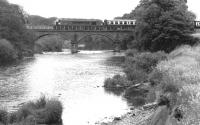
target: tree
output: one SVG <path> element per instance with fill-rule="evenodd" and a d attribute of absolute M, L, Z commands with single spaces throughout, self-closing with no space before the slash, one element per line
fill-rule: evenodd
<path fill-rule="evenodd" d="M 8 3 L 6 0 L 0 0 L 0 38 L 9 40 L 12 45 L 14 46 L 14 48 L 17 52 L 19 58 L 24 57 L 22 56 L 31 54 L 32 56 L 33 44 L 33 37 L 34 39 L 33 33 L 32 33 L 26 29 L 25 24 L 26 22 L 25 13 L 21 7 L 17 5 Z"/>
<path fill-rule="evenodd" d="M 134 17 L 137 21 L 136 22 L 135 35 L 134 46 L 141 50 L 146 50 L 155 51 L 164 50 L 165 52 L 169 52 L 173 50 L 176 46 L 183 44 L 194 44 L 196 40 L 188 34 L 193 32 L 193 23 L 195 19 L 195 15 L 192 12 L 188 11 L 188 8 L 186 4 L 185 0 L 141 0 L 140 3 L 133 12 L 134 12 Z"/>

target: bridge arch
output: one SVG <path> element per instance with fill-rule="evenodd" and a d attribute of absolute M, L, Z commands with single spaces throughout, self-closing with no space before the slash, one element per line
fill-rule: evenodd
<path fill-rule="evenodd" d="M 114 43 L 115 43 L 115 39 L 114 38 L 110 36 L 105 34 L 91 33 L 92 34 L 88 34 L 84 35 L 77 40 L 78 43 L 85 38 L 89 36 L 101 36 L 105 37 L 109 39 Z"/>
<path fill-rule="evenodd" d="M 62 38 L 64 38 L 59 34 L 54 34 L 46 33 L 48 34 L 44 34 L 37 36 L 35 40 L 34 41 L 34 42 L 46 36 L 58 36 Z"/>

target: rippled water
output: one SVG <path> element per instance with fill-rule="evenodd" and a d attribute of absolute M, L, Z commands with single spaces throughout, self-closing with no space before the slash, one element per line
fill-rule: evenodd
<path fill-rule="evenodd" d="M 25 102 L 39 98 L 43 93 L 49 97 L 55 97 L 59 98 L 62 102 L 64 107 L 63 118 L 64 125 L 92 125 L 96 122 L 113 116 L 117 116 L 123 114 L 127 111 L 128 107 L 126 102 L 120 97 L 110 94 L 106 93 L 102 87 L 104 79 L 112 76 L 115 74 L 122 74 L 122 70 L 119 66 L 111 65 L 118 62 L 112 62 L 106 61 L 109 57 L 120 56 L 124 54 L 115 54 L 109 51 L 81 51 L 80 53 L 72 55 L 68 52 L 56 53 L 46 53 L 42 55 L 37 55 L 32 59 L 28 59 L 19 64 L 19 65 L 1 68 L 0 71 L 0 101 L 1 107 L 7 108 L 9 110 L 15 110 L 19 106 Z"/>

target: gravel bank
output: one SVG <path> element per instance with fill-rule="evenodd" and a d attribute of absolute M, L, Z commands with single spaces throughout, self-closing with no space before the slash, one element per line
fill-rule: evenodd
<path fill-rule="evenodd" d="M 148 122 L 155 111 L 155 109 L 146 110 L 136 109 L 118 118 L 117 116 L 112 122 L 106 123 L 102 123 L 99 125 L 146 125 L 147 123 Z"/>

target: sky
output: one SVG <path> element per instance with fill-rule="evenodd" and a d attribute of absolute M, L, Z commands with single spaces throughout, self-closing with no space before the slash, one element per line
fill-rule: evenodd
<path fill-rule="evenodd" d="M 128 13 L 136 7 L 139 2 L 139 0 L 7 0 L 12 3 L 18 4 L 23 7 L 25 11 L 29 14 L 34 15 L 39 15 L 44 17 L 48 17 L 69 18 L 75 18 L 94 19 L 103 19 L 101 20 L 108 19 L 113 19 L 114 17 L 121 16 L 125 13 Z M 200 1 L 198 0 L 188 0 L 188 2 L 189 10 L 193 11 L 196 15 L 197 16 L 197 20 L 200 20 Z"/>

